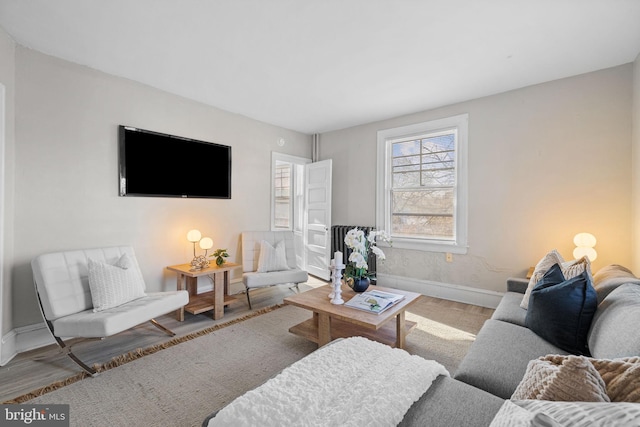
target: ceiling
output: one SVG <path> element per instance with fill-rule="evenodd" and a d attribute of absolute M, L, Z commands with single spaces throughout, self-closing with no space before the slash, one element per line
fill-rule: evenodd
<path fill-rule="evenodd" d="M 548 81 L 632 62 L 640 52 L 640 0 L 197 0 L 0 0 L 0 24 L 19 44 L 79 64 L 139 82 L 219 108 L 307 134 L 320 133 L 407 114 Z"/>

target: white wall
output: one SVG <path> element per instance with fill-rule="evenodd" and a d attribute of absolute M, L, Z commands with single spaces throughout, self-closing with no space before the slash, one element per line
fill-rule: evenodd
<path fill-rule="evenodd" d="M 0 147 L 0 184 L 0 204 L 2 202 L 0 220 L 0 246 L 0 266 L 0 302 L 0 339 L 11 330 L 12 308 L 11 304 L 10 267 L 12 263 L 12 233 L 8 232 L 13 228 L 13 185 L 14 121 L 14 106 L 15 44 L 6 32 L 0 28 L 0 83 L 5 87 L 4 147 Z"/>
<path fill-rule="evenodd" d="M 13 272 L 13 307 L 12 328 L 42 322 L 33 288 L 30 260 L 38 254 L 53 251 L 124 244 L 131 244 L 135 249 L 149 290 L 175 290 L 175 275 L 166 271 L 164 266 L 191 261 L 193 247 L 186 240 L 187 230 L 197 228 L 214 239 L 214 248 L 228 248 L 231 262 L 239 260 L 239 232 L 249 229 L 270 229 L 270 178 L 271 150 L 308 158 L 311 153 L 311 137 L 191 101 L 130 81 L 51 57 L 19 46 L 16 51 L 16 124 L 14 262 L 10 267 Z M 121 124 L 223 144 L 232 146 L 232 200 L 118 197 L 117 127 Z M 276 145 L 279 138 L 285 138 L 285 147 Z"/>
<path fill-rule="evenodd" d="M 632 268 L 636 275 L 640 274 L 640 52 L 634 62 L 633 83 L 633 98 L 632 119 L 633 123 L 632 150 L 632 179 L 633 223 L 633 249 L 632 251 L 633 255 Z"/>
<path fill-rule="evenodd" d="M 612 263 L 631 265 L 631 146 L 632 64 L 529 87 L 441 108 L 321 135 L 320 157 L 334 160 L 333 223 L 352 225 L 375 225 L 376 133 L 380 130 L 469 112 L 469 250 L 467 255 L 454 255 L 452 263 L 446 263 L 444 254 L 390 248 L 386 252 L 389 259 L 377 268 L 381 273 L 493 291 L 505 291 L 505 278 L 517 275 L 521 276 L 549 250 L 556 248 L 567 258 L 571 258 L 573 236 L 580 231 L 592 232 L 598 239 L 597 250 L 599 255 L 593 269 Z"/>

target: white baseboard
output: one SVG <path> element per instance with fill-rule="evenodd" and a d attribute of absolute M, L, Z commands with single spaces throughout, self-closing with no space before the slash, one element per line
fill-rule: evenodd
<path fill-rule="evenodd" d="M 486 307 L 495 309 L 504 294 L 499 292 L 458 285 L 413 278 L 382 274 L 377 274 L 377 284 L 384 287 L 394 288 L 419 293 L 423 295 Z"/>
<path fill-rule="evenodd" d="M 246 289 L 241 279 L 233 281 L 230 282 L 228 292 L 232 295 L 237 294 L 244 293 Z"/>
<path fill-rule="evenodd" d="M 14 329 L 6 335 L 2 337 L 2 342 L 0 358 L 0 366 L 4 366 L 19 353 L 27 351 L 55 343 L 55 341 L 44 323 L 30 325 Z"/>
<path fill-rule="evenodd" d="M 17 354 L 16 347 L 16 340 L 15 333 L 12 329 L 10 332 L 5 335 L 1 337 L 2 342 L 0 348 L 0 366 L 4 366 L 6 364 Z"/>

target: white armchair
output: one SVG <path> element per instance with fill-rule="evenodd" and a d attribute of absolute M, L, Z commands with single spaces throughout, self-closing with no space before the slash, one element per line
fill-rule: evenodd
<path fill-rule="evenodd" d="M 251 302 L 249 294 L 251 289 L 284 284 L 292 284 L 297 290 L 299 284 L 308 281 L 308 273 L 296 266 L 296 253 L 294 241 L 294 235 L 292 231 L 249 231 L 241 234 L 242 259 L 243 271 L 243 283 L 245 287 L 249 307 L 251 310 Z"/>
<path fill-rule="evenodd" d="M 97 375 L 96 370 L 79 359 L 64 342 L 62 338 L 106 338 L 148 321 L 170 336 L 176 335 L 153 318 L 175 311 L 188 303 L 188 291 L 145 292 L 143 279 L 132 246 L 121 246 L 50 253 L 38 256 L 31 262 L 36 291 L 42 314 L 48 329 L 59 346 L 68 356 L 88 373 L 93 376 Z M 90 271 L 93 267 L 101 275 L 100 280 L 93 288 L 90 282 Z M 138 291 L 132 292 L 135 287 Z"/>

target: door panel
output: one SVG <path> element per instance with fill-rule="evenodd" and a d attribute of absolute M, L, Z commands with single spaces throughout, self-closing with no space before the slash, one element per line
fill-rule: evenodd
<path fill-rule="evenodd" d="M 331 215 L 331 187 L 332 161 L 330 159 L 305 165 L 305 225 L 304 229 L 305 239 L 305 252 L 307 264 L 307 272 L 324 280 L 330 280 L 329 266 L 331 245 L 330 237 Z"/>

